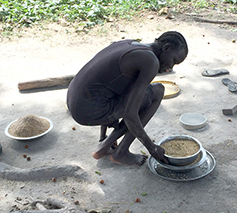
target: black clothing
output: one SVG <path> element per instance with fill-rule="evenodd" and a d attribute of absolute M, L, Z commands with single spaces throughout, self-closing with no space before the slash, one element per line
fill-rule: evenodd
<path fill-rule="evenodd" d="M 134 50 L 151 50 L 151 48 L 147 46 L 138 44 L 138 45 L 131 44 L 135 40 L 122 40 L 124 41 L 115 42 L 104 49 L 97 54 L 80 70 L 69 85 L 67 97 L 67 104 L 73 118 L 77 122 L 84 125 L 103 125 L 112 126 L 116 128 L 118 124 L 118 119 L 122 117 L 123 112 L 126 100 L 126 95 L 136 79 L 135 77 L 128 77 L 123 74 L 120 69 L 120 63 L 121 59 L 125 54 Z M 141 107 L 151 103 L 153 93 L 151 85 L 148 88 Z"/>

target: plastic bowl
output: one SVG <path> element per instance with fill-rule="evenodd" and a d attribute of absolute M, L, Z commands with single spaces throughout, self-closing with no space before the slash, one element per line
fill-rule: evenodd
<path fill-rule="evenodd" d="M 197 158 L 202 149 L 202 146 L 200 142 L 196 139 L 190 136 L 184 135 L 175 135 L 177 136 L 173 136 L 166 138 L 162 139 L 158 144 L 159 146 L 169 141 L 176 140 L 189 140 L 194 142 L 198 144 L 199 146 L 199 150 L 194 154 L 189 156 L 183 157 L 176 157 L 170 156 L 165 154 L 165 156 L 168 160 L 170 164 L 170 165 L 179 166 L 183 166 L 188 165 L 194 162 Z"/>
<path fill-rule="evenodd" d="M 190 130 L 194 130 L 203 128 L 206 124 L 207 120 L 206 117 L 198 113 L 186 113 L 182 115 L 181 114 L 180 119 L 181 124 L 185 129 Z"/>

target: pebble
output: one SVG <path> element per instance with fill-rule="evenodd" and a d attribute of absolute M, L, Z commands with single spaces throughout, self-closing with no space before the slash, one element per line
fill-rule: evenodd
<path fill-rule="evenodd" d="M 147 18 L 151 20 L 155 18 L 154 17 L 153 15 L 149 15 Z"/>

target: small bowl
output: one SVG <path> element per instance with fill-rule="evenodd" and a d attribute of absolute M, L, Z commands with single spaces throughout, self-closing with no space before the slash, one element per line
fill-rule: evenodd
<path fill-rule="evenodd" d="M 176 140 L 189 140 L 194 142 L 198 144 L 199 146 L 199 150 L 194 154 L 189 156 L 183 157 L 176 157 L 170 156 L 165 154 L 165 156 L 168 160 L 171 165 L 176 166 L 183 166 L 188 165 L 194 162 L 197 158 L 202 149 L 203 149 L 201 143 L 196 139 L 190 136 L 185 135 L 179 136 L 181 135 L 175 135 L 177 136 L 173 136 L 166 138 L 162 139 L 158 144 L 159 146 L 169 141 Z"/>
<path fill-rule="evenodd" d="M 195 130 L 203 128 L 206 124 L 207 120 L 206 117 L 198 113 L 185 113 L 180 116 L 180 120 L 181 124 L 185 129 L 190 130 Z"/>

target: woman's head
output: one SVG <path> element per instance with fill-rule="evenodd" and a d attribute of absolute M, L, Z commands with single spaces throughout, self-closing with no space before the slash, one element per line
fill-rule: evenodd
<path fill-rule="evenodd" d="M 172 48 L 175 49 L 184 49 L 187 55 L 188 53 L 188 48 L 187 43 L 185 39 L 181 33 L 174 31 L 168 31 L 164 33 L 158 38 L 154 40 L 156 41 L 154 42 L 159 42 L 160 44 L 164 44 L 164 45 L 168 43 L 171 44 Z"/>
<path fill-rule="evenodd" d="M 187 43 L 184 37 L 179 32 L 173 31 L 170 31 L 163 33 L 159 38 L 155 39 L 154 46 L 156 46 L 155 51 L 154 51 L 158 58 L 160 63 L 160 66 L 159 73 L 166 72 L 172 69 L 175 64 L 178 64 L 182 62 L 186 57 L 188 53 L 188 48 Z"/>

